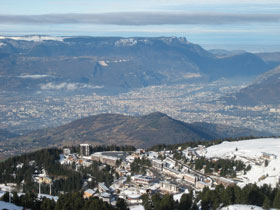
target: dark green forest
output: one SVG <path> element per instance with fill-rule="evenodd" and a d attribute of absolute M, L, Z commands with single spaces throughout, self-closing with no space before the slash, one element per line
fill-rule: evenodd
<path fill-rule="evenodd" d="M 188 194 L 183 194 L 180 201 L 174 201 L 173 196 L 168 194 L 164 195 L 157 194 L 150 195 L 146 194 L 142 196 L 143 203 L 145 210 L 197 210 L 199 205 L 202 210 L 207 210 L 211 209 L 215 210 L 221 207 L 230 205 L 234 204 L 255 205 L 262 207 L 265 209 L 273 208 L 280 209 L 280 188 L 272 188 L 266 184 L 259 188 L 256 184 L 250 184 L 242 188 L 237 186 L 233 186 L 225 188 L 223 185 L 218 185 L 213 191 L 205 187 L 196 197 L 192 191 Z"/>
<path fill-rule="evenodd" d="M 43 198 L 42 200 L 38 200 L 36 194 L 32 193 L 28 193 L 19 197 L 17 193 L 13 193 L 12 203 L 16 205 L 20 206 L 34 210 L 129 210 L 126 203 L 123 199 L 117 199 L 116 206 L 114 206 L 96 197 L 92 197 L 88 199 L 83 199 L 83 192 L 72 192 L 62 195 L 60 195 L 58 201 L 56 202 L 47 198 Z M 8 202 L 9 200 L 9 196 L 7 192 L 3 197 L 2 200 Z"/>
<path fill-rule="evenodd" d="M 55 148 L 45 149 L 31 153 L 26 154 L 10 158 L 0 163 L 0 183 L 15 183 L 18 185 L 18 189 L 22 187 L 24 193 L 31 192 L 38 192 L 38 184 L 33 181 L 33 176 L 36 171 L 38 172 L 44 169 L 48 172 L 48 176 L 53 180 L 52 187 L 53 195 L 58 195 L 61 191 L 66 192 L 79 191 L 82 189 L 83 179 L 92 178 L 92 181 L 88 183 L 90 187 L 95 187 L 97 184 L 97 182 L 105 182 L 106 185 L 110 185 L 113 181 L 113 175 L 115 174 L 115 170 L 111 166 L 102 167 L 98 167 L 102 164 L 95 161 L 93 163 L 90 167 L 85 168 L 81 167 L 77 172 L 74 165 L 62 165 L 58 162 L 59 158 L 59 154 L 61 154 L 62 150 Z M 42 184 L 42 193 L 46 193 L 49 192 L 49 186 Z M 22 164 L 22 167 L 16 167 L 20 165 L 18 164 Z"/>

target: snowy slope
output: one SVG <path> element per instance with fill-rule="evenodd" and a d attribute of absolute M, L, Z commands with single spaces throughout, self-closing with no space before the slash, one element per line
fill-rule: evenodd
<path fill-rule="evenodd" d="M 207 148 L 203 151 L 198 152 L 208 158 L 215 157 L 220 158 L 224 158 L 240 160 L 252 166 L 252 169 L 245 175 L 241 175 L 237 176 L 244 182 L 238 185 L 243 186 L 249 183 L 256 183 L 260 186 L 266 183 L 272 185 L 274 188 L 279 181 L 280 173 L 280 138 L 265 138 L 263 139 L 257 139 L 240 141 L 232 142 L 224 142 L 218 145 L 212 146 Z M 265 152 L 271 156 L 268 160 L 268 166 L 266 167 L 264 166 L 266 158 L 263 156 Z"/>
<path fill-rule="evenodd" d="M 15 205 L 14 204 L 2 201 L 0 201 L 0 209 L 16 210 L 22 210 L 23 208 L 24 207 L 20 207 Z"/>

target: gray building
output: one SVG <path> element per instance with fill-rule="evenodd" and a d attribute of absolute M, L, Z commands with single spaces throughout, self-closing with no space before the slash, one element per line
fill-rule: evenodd
<path fill-rule="evenodd" d="M 88 144 L 80 144 L 80 155 L 83 156 L 89 156 L 90 154 L 90 145 Z"/>

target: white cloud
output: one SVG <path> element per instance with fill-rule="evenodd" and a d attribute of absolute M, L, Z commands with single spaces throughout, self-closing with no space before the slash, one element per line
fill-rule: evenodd
<path fill-rule="evenodd" d="M 35 75 L 23 74 L 25 75 L 18 76 L 18 78 L 29 79 L 39 79 L 49 77 L 53 77 L 49 75 L 45 75 L 33 74 Z"/>
<path fill-rule="evenodd" d="M 128 25 L 126 26 L 135 25 L 174 25 L 209 25 L 232 24 L 265 23 L 280 23 L 280 14 L 244 14 L 208 12 L 199 13 L 185 12 L 117 12 L 115 13 L 106 13 L 84 14 L 57 14 L 35 15 L 0 15 L 0 24 L 11 24 L 18 25 L 22 24 L 41 25 L 72 24 L 83 24 L 106 25 Z"/>
<path fill-rule="evenodd" d="M 86 88 L 91 89 L 95 89 L 104 88 L 101 86 L 95 86 L 87 84 L 75 83 L 65 83 L 67 82 L 58 83 L 58 84 L 50 82 L 51 83 L 41 84 L 40 86 L 41 90 L 70 90 L 68 91 L 74 90 Z"/>

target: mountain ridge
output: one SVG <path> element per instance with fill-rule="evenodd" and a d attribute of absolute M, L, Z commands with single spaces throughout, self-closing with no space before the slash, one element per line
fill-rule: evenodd
<path fill-rule="evenodd" d="M 223 97 L 223 100 L 230 104 L 234 104 L 254 106 L 259 105 L 276 105 L 280 103 L 280 66 L 277 67 L 261 75 L 253 82 L 247 86 L 236 93 Z"/>
<path fill-rule="evenodd" d="M 103 144 L 112 145 L 132 145 L 138 147 L 142 147 L 146 148 L 158 144 L 173 144 L 191 141 L 204 141 L 217 139 L 221 138 L 247 136 L 252 135 L 259 136 L 263 136 L 265 132 L 259 132 L 244 128 L 240 128 L 216 124 L 202 123 L 188 123 L 177 120 L 161 112 L 157 112 L 142 116 L 129 116 L 118 114 L 104 114 L 96 115 L 76 120 L 61 126 L 53 128 L 36 130 L 26 135 L 15 138 L 11 138 L 5 141 L 3 145 L 8 148 L 19 148 L 25 151 L 24 152 L 46 147 L 58 146 L 75 145 L 82 143 L 89 143 L 93 145 L 99 145 Z"/>
<path fill-rule="evenodd" d="M 192 82 L 210 79 L 216 79 L 224 77 L 247 76 L 255 76 L 267 71 L 269 67 L 262 59 L 255 55 L 247 52 L 222 58 L 219 58 L 196 44 L 191 43 L 185 37 L 133 37 L 129 38 L 115 37 L 66 37 L 44 38 L 44 36 L 37 38 L 27 37 L 16 38 L 3 37 L 0 41 L 1 45 L 0 50 L 0 86 L 1 90 L 9 91 L 13 90 L 20 91 L 24 91 L 53 90 L 58 90 L 60 83 L 79 84 L 80 88 L 92 86 L 90 91 L 95 91 L 113 93 L 123 92 L 131 89 L 155 85 Z M 33 75 L 45 75 L 45 77 L 33 77 Z M 29 75 L 29 77 L 22 77 L 22 75 Z M 93 87 L 102 87 L 98 89 Z"/>

